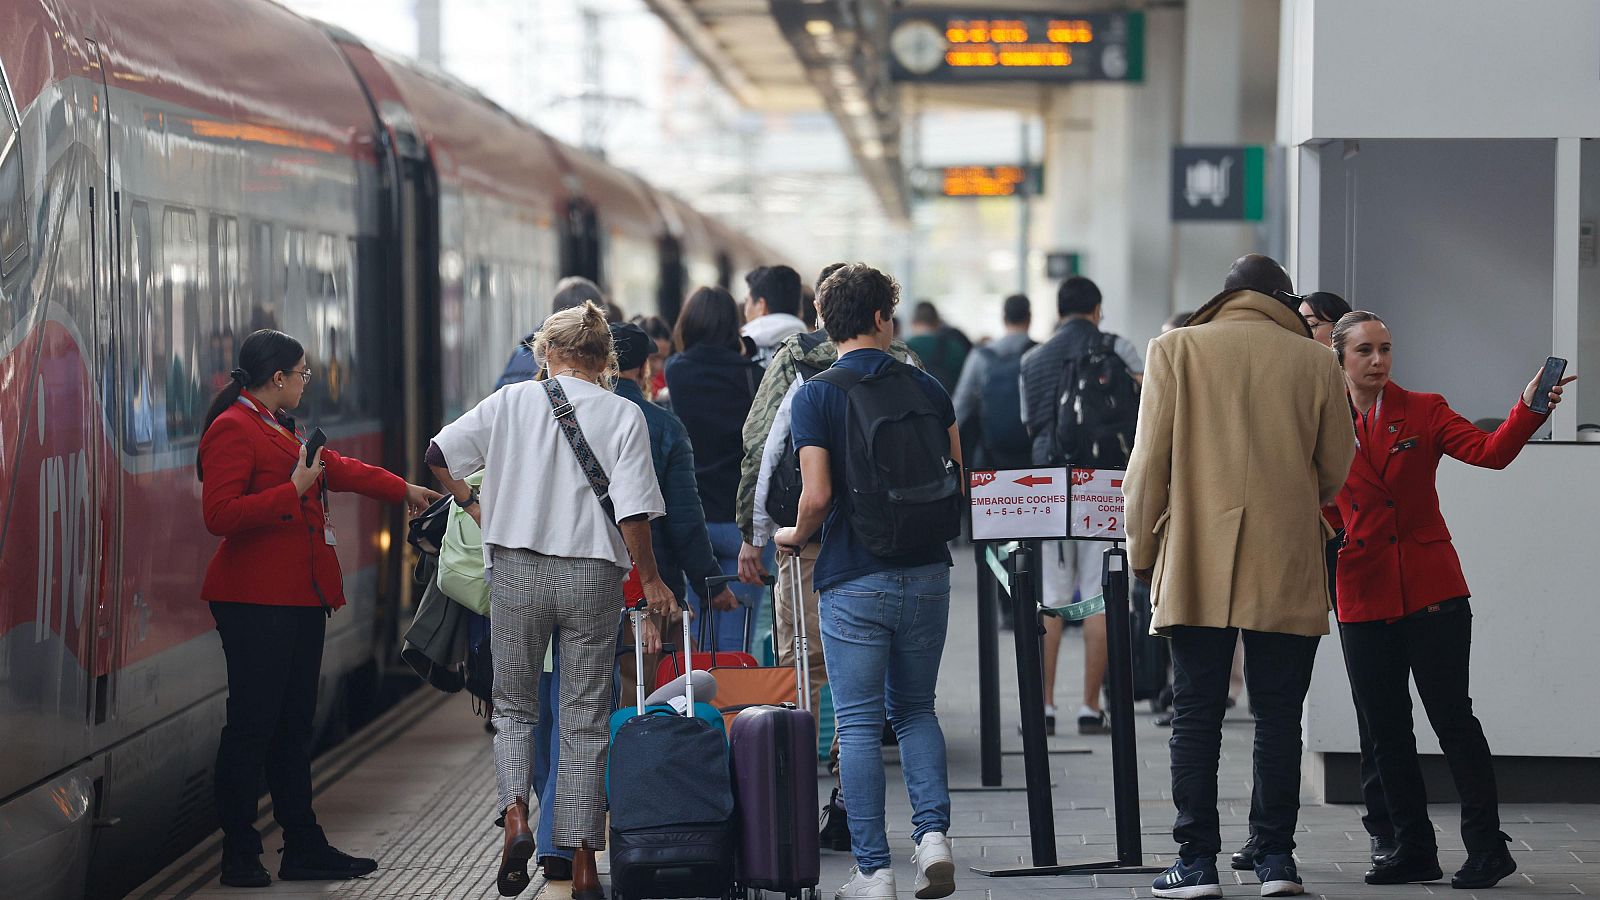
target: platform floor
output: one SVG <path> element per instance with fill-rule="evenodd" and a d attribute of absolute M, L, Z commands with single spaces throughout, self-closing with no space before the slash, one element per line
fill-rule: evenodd
<path fill-rule="evenodd" d="M 264 890 L 223 889 L 216 881 L 218 836 L 200 846 L 129 896 L 143 900 L 234 897 L 497 898 L 494 882 L 500 833 L 493 823 L 492 743 L 465 699 L 423 691 L 317 763 L 318 813 L 336 847 L 379 859 L 379 873 L 358 881 L 334 883 L 276 883 Z M 1083 899 L 1149 897 L 1150 876 L 1115 875 L 993 879 L 970 873 L 968 866 L 999 867 L 1024 864 L 1030 852 L 1025 794 L 1016 791 L 955 793 L 952 835 L 958 863 L 958 897 Z M 1521 870 L 1489 894 L 1495 900 L 1564 894 L 1600 894 L 1600 805 L 1506 805 L 1502 816 Z M 1055 827 L 1062 864 L 1115 857 L 1108 737 L 1051 739 L 1057 750 L 1091 750 L 1053 755 Z M 1435 893 L 1467 898 L 1442 884 L 1374 888 L 1363 883 L 1367 848 L 1356 807 L 1308 804 L 1302 808 L 1297 856 L 1310 895 L 1331 898 L 1384 896 L 1422 898 Z M 948 740 L 952 787 L 975 787 L 979 778 L 974 579 L 969 555 L 957 554 L 951 631 L 941 678 L 939 710 Z M 1144 844 L 1147 863 L 1166 864 L 1173 852 L 1166 754 L 1166 735 L 1143 710 L 1137 717 Z M 1220 790 L 1225 845 L 1243 842 L 1247 828 L 1251 727 L 1246 714 L 1233 712 L 1225 725 Z M 901 897 L 911 897 L 909 809 L 903 787 L 891 780 L 888 794 L 892 845 Z M 1446 875 L 1464 860 L 1456 809 L 1439 805 L 1433 809 Z M 1082 645 L 1071 632 L 1064 643 L 1059 697 L 1077 696 Z M 1019 787 L 1023 780 L 1014 713 L 1006 718 L 1005 785 Z M 842 884 L 852 863 L 848 854 L 823 853 L 823 897 Z M 1003 633 L 1001 646 L 1005 709 L 1017 709 L 1010 633 Z M 1231 897 L 1255 897 L 1259 891 L 1252 875 L 1224 871 L 1224 892 Z M 523 898 L 568 898 L 567 885 L 536 881 Z M 280 839 L 274 828 L 266 837 L 268 869 L 275 870 Z M 825 799 L 832 781 L 823 773 L 818 791 Z M 890 749 L 891 777 L 898 771 L 895 753 Z"/>

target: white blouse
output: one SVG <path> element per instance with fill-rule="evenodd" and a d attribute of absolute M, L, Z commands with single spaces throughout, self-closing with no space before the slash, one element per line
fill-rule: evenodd
<path fill-rule="evenodd" d="M 485 473 L 480 498 L 486 565 L 490 546 L 525 549 L 548 556 L 576 559 L 603 559 L 627 570 L 632 560 L 617 527 L 608 520 L 553 412 L 543 384 L 531 380 L 497 390 L 434 437 L 453 478 L 461 479 L 483 467 Z M 558 376 L 586 439 L 611 482 L 609 491 L 617 522 L 645 513 L 651 520 L 665 515 L 664 501 L 654 471 L 648 429 L 641 409 L 634 403 L 583 379 Z"/>

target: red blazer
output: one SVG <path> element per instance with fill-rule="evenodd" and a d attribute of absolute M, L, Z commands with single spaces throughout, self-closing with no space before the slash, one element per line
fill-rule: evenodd
<path fill-rule="evenodd" d="M 258 413 L 237 403 L 221 414 L 205 432 L 198 451 L 203 469 L 203 515 L 208 531 L 224 538 L 208 568 L 202 589 L 203 600 L 285 606 L 320 606 L 319 591 L 331 609 L 345 605 L 337 551 L 324 540 L 324 513 L 319 488 L 314 485 L 298 497 L 290 478 L 300 453 L 300 444 L 268 424 Z M 385 502 L 404 503 L 407 485 L 399 476 L 324 449 L 322 457 L 329 491 L 356 492 Z M 345 532 L 338 540 L 358 540 L 358 536 Z"/>
<path fill-rule="evenodd" d="M 1336 501 L 1347 532 L 1338 560 L 1336 608 L 1340 622 L 1392 621 L 1448 599 L 1469 596 L 1468 588 L 1440 510 L 1436 486 L 1436 469 L 1444 454 L 1474 466 L 1504 469 L 1546 420 L 1519 399 L 1497 431 L 1485 434 L 1449 407 L 1441 395 L 1408 392 L 1391 382 L 1385 389 L 1377 419 L 1366 430 L 1357 422 L 1360 444 L 1348 478 Z"/>

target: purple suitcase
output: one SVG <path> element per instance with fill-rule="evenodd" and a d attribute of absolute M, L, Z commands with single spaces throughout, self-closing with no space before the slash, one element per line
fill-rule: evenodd
<path fill-rule="evenodd" d="M 794 577 L 789 580 L 795 592 L 791 609 L 796 611 L 795 644 L 798 705 L 748 707 L 737 715 L 729 732 L 734 773 L 735 817 L 739 835 L 735 866 L 735 882 L 740 889 L 772 891 L 793 898 L 813 896 L 821 874 L 817 824 L 816 725 L 809 707 L 808 641 L 806 637 L 797 557 L 784 562 L 795 567 Z"/>

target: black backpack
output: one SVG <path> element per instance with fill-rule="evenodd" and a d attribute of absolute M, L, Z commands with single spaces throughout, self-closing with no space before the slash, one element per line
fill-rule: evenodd
<path fill-rule="evenodd" d="M 960 466 L 950 457 L 948 429 L 939 412 L 929 400 L 908 364 L 895 362 L 873 375 L 835 366 L 815 377 L 846 391 L 845 473 L 849 496 L 842 498 L 851 528 L 868 551 L 879 558 L 893 558 L 951 541 L 959 534 L 964 501 Z"/>
<path fill-rule="evenodd" d="M 1057 381 L 1056 392 L 1058 399 L 1052 430 L 1052 451 L 1057 462 L 1078 466 L 1117 469 L 1125 466 L 1131 453 L 1138 416 L 1138 388 L 1127 365 L 1115 350 L 1113 334 L 1101 334 L 1098 341 L 1086 352 L 1065 362 Z"/>
<path fill-rule="evenodd" d="M 1029 340 L 1024 348 L 1015 353 L 1001 354 L 989 348 L 979 348 L 976 352 L 984 354 L 989 363 L 985 381 L 980 387 L 980 440 L 992 463 L 1001 468 L 1011 467 L 1010 462 L 1017 462 L 1016 467 L 1028 467 L 1031 463 L 1032 441 L 1022 417 L 1020 378 L 1022 355 L 1035 344 Z"/>

